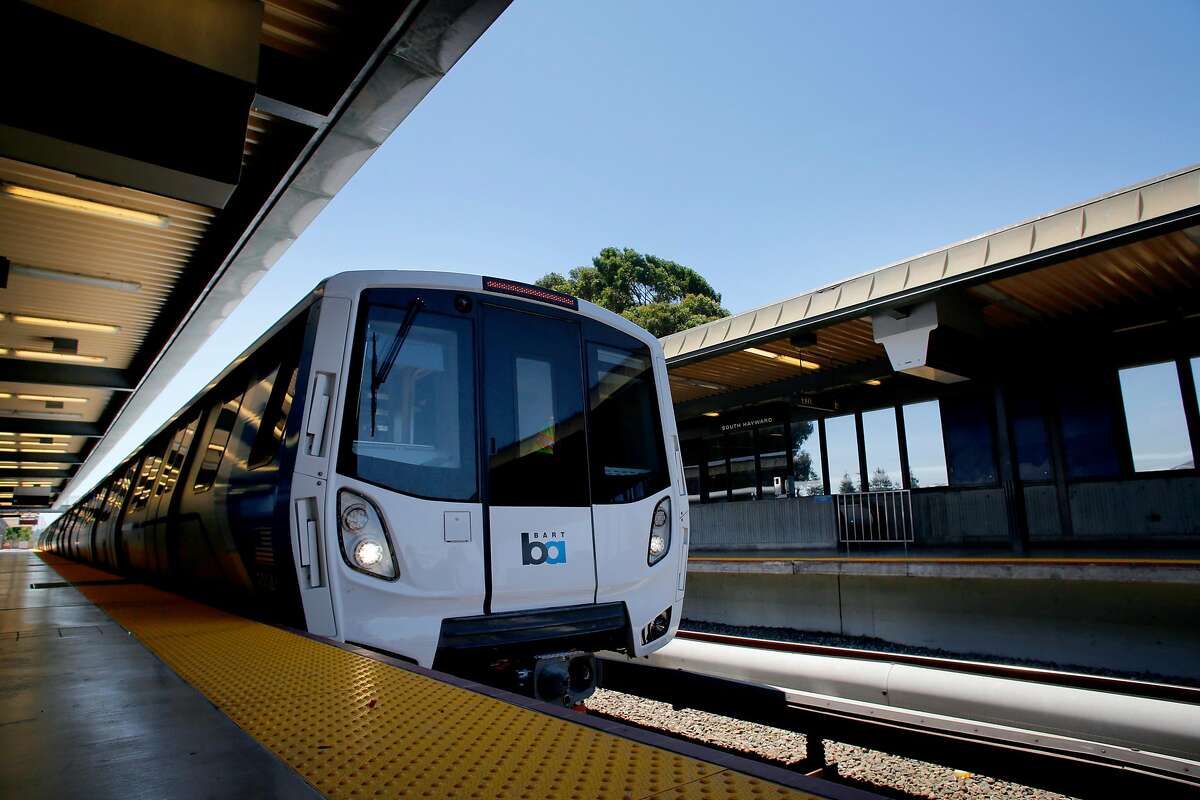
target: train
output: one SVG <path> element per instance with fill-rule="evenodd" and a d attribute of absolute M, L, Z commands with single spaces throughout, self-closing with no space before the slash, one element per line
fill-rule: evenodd
<path fill-rule="evenodd" d="M 39 542 L 45 550 L 253 617 L 570 706 L 594 692 L 598 650 L 643 657 L 670 642 L 680 622 L 688 551 L 688 503 L 662 345 L 651 335 L 619 315 L 569 295 L 508 279 L 436 272 L 355 271 L 328 277 L 81 499 L 46 528 Z"/>

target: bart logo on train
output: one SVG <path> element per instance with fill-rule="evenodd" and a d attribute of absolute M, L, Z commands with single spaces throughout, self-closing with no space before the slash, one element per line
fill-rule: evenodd
<path fill-rule="evenodd" d="M 566 549 L 565 532 L 561 531 L 537 532 L 526 532 L 521 533 L 522 543 L 522 565 L 561 564 L 566 564 Z M 548 541 L 538 541 L 538 539 L 547 539 Z"/>

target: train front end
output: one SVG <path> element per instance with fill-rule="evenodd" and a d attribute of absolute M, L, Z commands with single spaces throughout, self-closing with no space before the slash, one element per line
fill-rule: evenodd
<path fill-rule="evenodd" d="M 310 332 L 312 357 L 292 493 L 293 521 L 302 599 L 310 630 L 565 704 L 577 703 L 595 689 L 594 651 L 610 649 L 641 656 L 664 646 L 678 627 L 686 572 L 688 509 L 662 351 L 655 338 L 617 315 L 567 296 L 507 280 L 435 273 L 360 272 L 337 275 L 326 283 L 317 328 Z"/>

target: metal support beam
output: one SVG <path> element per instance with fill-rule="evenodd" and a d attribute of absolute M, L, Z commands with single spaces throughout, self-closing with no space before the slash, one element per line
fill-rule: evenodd
<path fill-rule="evenodd" d="M 1004 390 L 999 383 L 994 388 L 996 427 L 996 447 L 1001 486 L 1004 490 L 1010 541 L 1014 553 L 1024 554 L 1028 551 L 1029 535 L 1024 490 L 1020 477 L 1019 462 Z"/>
<path fill-rule="evenodd" d="M 676 416 L 681 419 L 697 416 L 706 411 L 719 410 L 773 400 L 783 400 L 798 394 L 823 392 L 861 383 L 865 380 L 892 374 L 892 365 L 886 357 L 859 364 L 816 372 L 807 372 L 794 378 L 748 387 L 675 404 Z"/>
<path fill-rule="evenodd" d="M 70 472 L 65 469 L 61 470 L 53 469 L 37 469 L 27 470 L 7 468 L 0 468 L 0 479 L 11 480 L 44 480 L 48 479 L 53 480 L 64 480 L 70 476 Z"/>
<path fill-rule="evenodd" d="M 82 458 L 76 453 L 59 453 L 49 452 L 27 453 L 0 453 L 0 461 L 13 461 L 23 463 L 62 463 L 74 465 L 82 463 Z"/>
<path fill-rule="evenodd" d="M 125 370 L 101 367 L 0 358 L 0 373 L 6 382 L 96 388 L 122 392 L 132 391 L 134 383 Z"/>
<path fill-rule="evenodd" d="M 65 422 L 37 419 L 4 417 L 0 415 L 0 432 L 20 433 L 53 434 L 72 436 L 99 437 L 104 433 L 103 429 L 95 423 L 85 422 Z"/>

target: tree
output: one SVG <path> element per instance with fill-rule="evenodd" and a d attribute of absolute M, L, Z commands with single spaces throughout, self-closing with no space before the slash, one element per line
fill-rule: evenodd
<path fill-rule="evenodd" d="M 728 316 L 729 312 L 720 305 L 721 295 L 695 270 L 672 261 L 626 248 L 607 247 L 591 261 L 593 265 L 573 268 L 566 276 L 555 272 L 549 273 L 536 282 L 538 286 L 570 294 L 622 315 L 659 337 Z"/>
<path fill-rule="evenodd" d="M 896 486 L 885 469 L 881 467 L 877 467 L 871 477 L 869 483 L 870 490 L 875 491 L 894 490 Z"/>
<path fill-rule="evenodd" d="M 844 473 L 843 477 L 839 485 L 839 493 L 853 493 L 857 491 L 855 484 L 848 473 Z"/>

